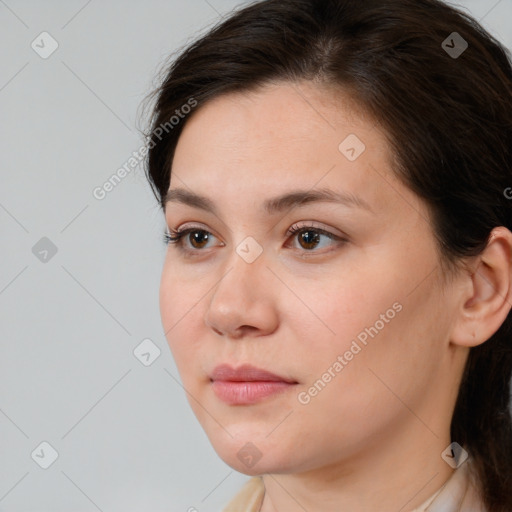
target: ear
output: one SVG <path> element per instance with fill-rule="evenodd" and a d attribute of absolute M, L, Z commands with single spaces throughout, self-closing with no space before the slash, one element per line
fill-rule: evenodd
<path fill-rule="evenodd" d="M 469 347 L 476 346 L 486 341 L 497 331 L 504 321 L 512 307 L 512 233 L 506 228 L 502 226 L 493 229 L 485 250 L 475 259 L 475 263 L 468 275 L 463 278 L 467 280 L 462 287 L 463 292 L 460 298 L 461 302 L 458 317 L 454 324 L 451 337 L 451 342 L 457 345 Z"/>

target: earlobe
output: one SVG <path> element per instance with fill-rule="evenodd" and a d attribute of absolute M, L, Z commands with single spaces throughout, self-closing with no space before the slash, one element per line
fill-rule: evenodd
<path fill-rule="evenodd" d="M 452 343 L 462 346 L 473 347 L 487 341 L 499 328 L 505 320 L 512 307 L 512 233 L 506 228 L 501 226 L 493 229 L 486 248 L 475 260 L 474 271 L 467 275 L 467 286 L 462 286 L 461 306 L 458 312 L 458 317 L 454 325 L 451 338 Z"/>

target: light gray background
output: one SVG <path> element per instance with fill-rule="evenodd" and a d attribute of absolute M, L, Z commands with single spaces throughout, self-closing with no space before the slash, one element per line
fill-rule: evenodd
<path fill-rule="evenodd" d="M 235 472 L 218 458 L 189 408 L 161 328 L 158 305 L 158 287 L 165 246 L 162 242 L 164 221 L 139 166 L 102 200 L 95 199 L 91 191 L 101 185 L 143 145 L 136 127 L 139 104 L 151 88 L 156 72 L 168 54 L 195 38 L 241 2 L 225 0 L 154 0 L 147 2 L 64 0 L 48 2 L 0 0 L 0 103 L 1 135 L 0 232 L 2 243 L 0 274 L 0 510 L 7 512 L 163 511 L 218 512 L 248 477 Z M 512 47 L 512 0 L 476 0 L 460 3 L 507 46 Z M 43 440 L 51 444 L 60 455 L 48 469 L 42 469 L 30 456 Z M 151 365 L 146 367 L 132 354 L 136 346 L 149 337 L 162 353 Z M 60 46 L 49 58 L 43 59 L 30 47 L 33 40 L 47 30 Z M 58 249 L 55 255 L 42 263 L 31 250 L 42 237 L 48 237 Z"/>

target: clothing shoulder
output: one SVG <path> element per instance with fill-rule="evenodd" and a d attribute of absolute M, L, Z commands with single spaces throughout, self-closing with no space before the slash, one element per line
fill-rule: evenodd
<path fill-rule="evenodd" d="M 431 505 L 426 508 L 424 512 L 450 512 L 454 511 L 461 512 L 486 512 L 486 510 L 479 493 L 479 486 L 477 478 L 474 472 L 475 469 L 469 459 L 459 467 L 437 494 Z"/>
<path fill-rule="evenodd" d="M 242 488 L 221 512 L 258 512 L 262 503 L 264 492 L 264 487 L 262 477 L 253 477 L 246 482 Z"/>

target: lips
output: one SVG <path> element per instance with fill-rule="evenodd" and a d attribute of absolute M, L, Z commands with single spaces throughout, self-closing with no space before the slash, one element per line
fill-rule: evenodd
<path fill-rule="evenodd" d="M 222 381 L 245 382 L 263 381 L 272 382 L 278 382 L 295 383 L 297 382 L 261 369 L 257 368 L 251 365 L 243 365 L 235 369 L 225 363 L 216 367 L 213 371 L 210 377 L 213 381 L 222 380 Z"/>
<path fill-rule="evenodd" d="M 216 367 L 212 372 L 210 376 L 212 383 L 212 388 L 219 399 L 231 405 L 247 405 L 256 403 L 277 394 L 291 389 L 298 382 L 293 380 L 250 365 L 243 365 L 235 369 L 225 363 Z"/>

